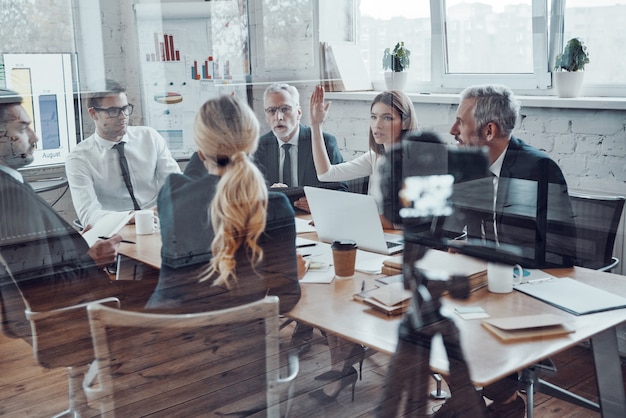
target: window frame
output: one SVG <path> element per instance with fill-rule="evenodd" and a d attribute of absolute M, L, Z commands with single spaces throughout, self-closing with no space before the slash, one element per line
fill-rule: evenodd
<path fill-rule="evenodd" d="M 446 73 L 447 63 L 445 30 L 446 26 L 445 0 L 430 0 L 431 20 L 431 77 L 430 88 L 433 93 L 446 93 L 457 92 L 471 84 L 496 83 L 507 84 L 511 89 L 529 94 L 545 94 L 552 85 L 550 67 L 548 60 L 549 52 L 547 0 L 532 0 L 533 61 L 533 73 L 523 74 L 500 73 L 480 74 Z M 552 0 L 553 4 L 563 2 L 563 0 Z"/>

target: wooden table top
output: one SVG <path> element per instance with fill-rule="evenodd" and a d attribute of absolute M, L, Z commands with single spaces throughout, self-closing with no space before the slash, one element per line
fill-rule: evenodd
<path fill-rule="evenodd" d="M 626 309 L 615 310 L 579 316 L 573 315 L 517 291 L 507 294 L 491 294 L 485 287 L 476 291 L 465 301 L 453 300 L 447 297 L 443 298 L 442 305 L 452 312 L 456 306 L 480 306 L 493 318 L 543 313 L 551 313 L 561 317 L 576 330 L 564 336 L 544 338 L 514 343 L 502 343 L 482 326 L 480 320 L 465 320 L 452 313 L 451 317 L 460 331 L 463 349 L 470 371 L 471 378 L 476 385 L 485 385 L 570 347 L 592 336 L 626 321 Z M 364 345 L 374 350 L 390 354 L 395 353 L 401 316 L 389 317 L 360 302 L 352 300 L 355 286 L 353 280 L 361 281 L 365 280 L 369 288 L 373 287 L 376 276 L 358 272 L 352 280 L 335 280 L 330 284 L 302 283 L 302 298 L 288 316 L 297 320 L 339 335 L 344 338 Z M 123 237 L 137 244 L 121 244 L 119 253 L 156 268 L 160 268 L 160 256 L 161 242 L 159 234 L 136 236 L 133 225 L 128 225 L 120 231 Z M 576 267 L 567 269 L 552 269 L 546 271 L 556 277 L 569 277 L 594 286 L 626 297 L 626 277 L 583 268 Z M 316 235 L 309 233 L 299 235 L 309 239 Z"/>
<path fill-rule="evenodd" d="M 119 253 L 127 257 L 145 264 L 156 269 L 161 269 L 161 249 L 162 245 L 160 233 L 159 231 L 149 235 L 136 235 L 135 224 L 128 224 L 121 229 L 120 233 L 125 240 L 133 241 L 136 244 L 120 243 Z"/>

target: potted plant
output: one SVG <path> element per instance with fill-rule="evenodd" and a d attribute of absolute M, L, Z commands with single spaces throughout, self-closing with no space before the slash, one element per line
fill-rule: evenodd
<path fill-rule="evenodd" d="M 397 43 L 392 52 L 389 47 L 384 50 L 383 61 L 383 70 L 390 70 L 385 73 L 385 81 L 388 90 L 402 90 L 406 86 L 407 74 L 405 71 L 410 65 L 410 52 L 402 41 Z"/>
<path fill-rule="evenodd" d="M 587 49 L 582 40 L 578 38 L 572 38 L 567 43 L 562 53 L 557 56 L 555 62 L 554 82 L 556 87 L 558 96 L 564 98 L 577 97 L 581 88 L 584 76 L 584 66 L 590 62 Z"/>

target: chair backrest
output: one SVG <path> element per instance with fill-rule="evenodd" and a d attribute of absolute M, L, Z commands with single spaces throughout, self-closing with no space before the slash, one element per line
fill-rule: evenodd
<path fill-rule="evenodd" d="M 2 332 L 9 337 L 23 339 L 33 346 L 34 357 L 41 366 L 47 368 L 83 366 L 93 361 L 94 355 L 86 307 L 90 302 L 70 305 L 63 307 L 65 292 L 69 294 L 74 291 L 70 285 L 57 288 L 46 283 L 40 286 L 32 285 L 28 286 L 28 291 L 31 296 L 36 293 L 40 295 L 36 299 L 44 299 L 55 300 L 50 306 L 56 305 L 62 307 L 43 311 L 33 311 L 31 304 L 23 292 L 23 286 L 26 282 L 18 282 L 13 275 L 2 254 L 0 254 L 0 310 L 2 314 Z M 115 297 L 93 298 L 92 302 L 96 302 L 120 306 L 120 301 Z M 91 296 L 83 293 L 83 297 L 87 299 Z M 97 288 L 92 282 L 91 288 Z M 79 291 L 85 289 L 81 287 Z"/>
<path fill-rule="evenodd" d="M 620 196 L 595 196 L 570 193 L 570 199 L 576 224 L 577 248 L 576 265 L 593 269 L 602 269 L 609 265 L 613 262 L 613 253 L 617 230 L 626 199 Z"/>
<path fill-rule="evenodd" d="M 368 194 L 369 182 L 369 176 L 367 176 L 345 181 L 348 187 L 348 191 L 355 193 Z"/>
<path fill-rule="evenodd" d="M 34 356 L 38 363 L 43 367 L 49 368 L 81 366 L 88 365 L 94 358 L 94 353 L 86 308 L 89 303 L 98 303 L 120 307 L 120 301 L 115 297 L 109 297 L 95 301 L 42 312 L 34 312 L 27 306 L 24 314 L 30 323 Z"/>
<path fill-rule="evenodd" d="M 278 296 L 269 296 L 262 300 L 245 305 L 217 311 L 189 314 L 166 314 L 133 312 L 113 309 L 97 304 L 89 305 L 88 311 L 96 358 L 95 382 L 85 379 L 84 389 L 92 405 L 98 405 L 103 417 L 151 415 L 164 416 L 221 416 L 243 410 L 247 413 L 267 411 L 267 416 L 277 416 L 280 408 L 279 395 L 273 390 L 280 382 Z"/>

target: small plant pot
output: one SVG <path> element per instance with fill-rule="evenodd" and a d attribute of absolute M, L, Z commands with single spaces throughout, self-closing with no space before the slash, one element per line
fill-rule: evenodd
<path fill-rule="evenodd" d="M 553 79 L 556 89 L 558 97 L 563 98 L 571 98 L 578 97 L 582 86 L 584 75 L 583 71 L 568 72 L 566 71 L 558 71 L 553 73 Z"/>
<path fill-rule="evenodd" d="M 398 90 L 402 91 L 406 86 L 408 74 L 407 72 L 397 72 L 389 71 L 384 74 L 385 78 L 385 82 L 387 90 Z"/>

